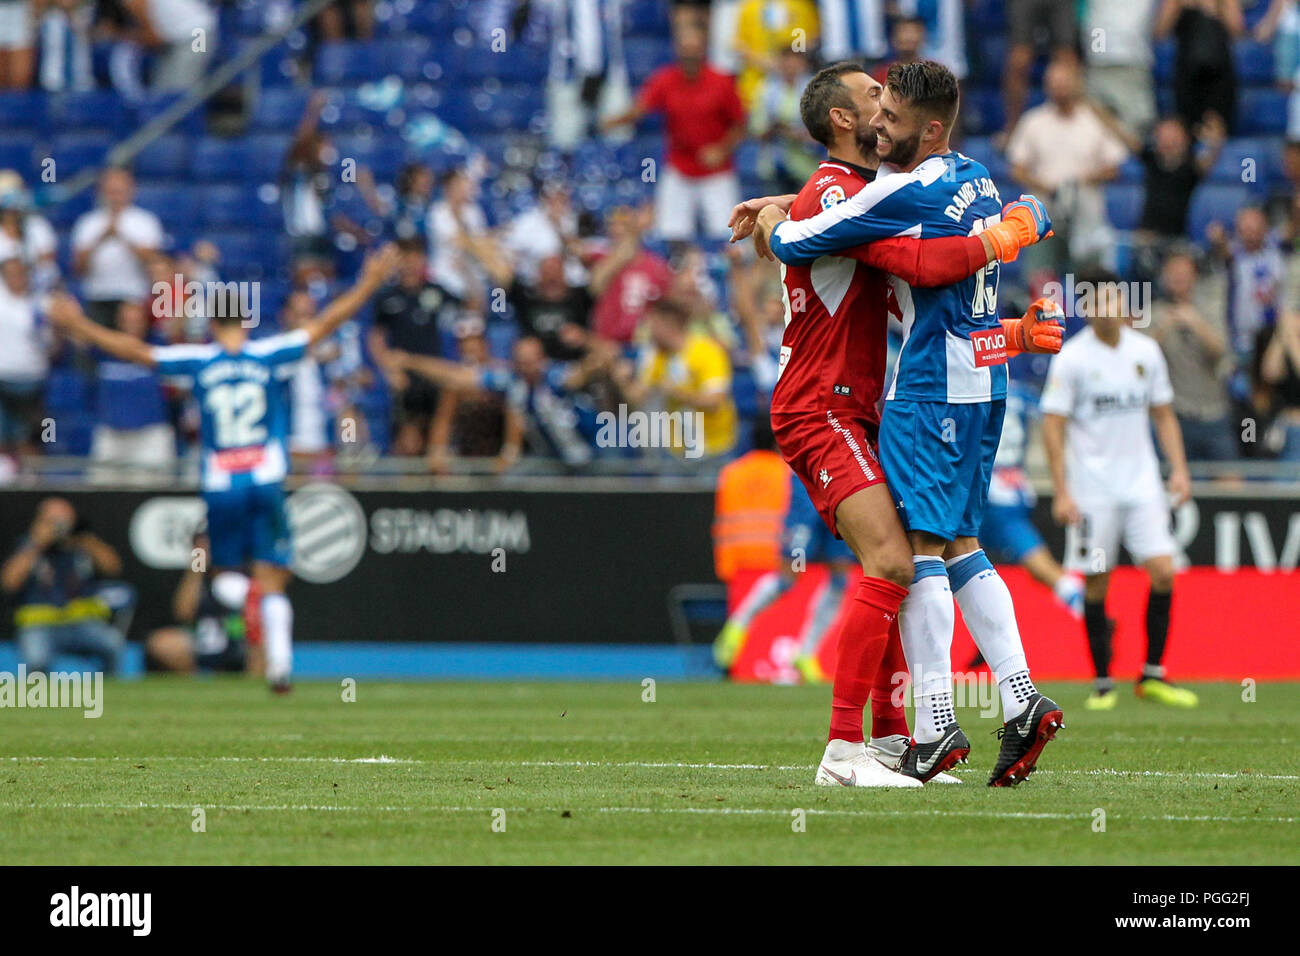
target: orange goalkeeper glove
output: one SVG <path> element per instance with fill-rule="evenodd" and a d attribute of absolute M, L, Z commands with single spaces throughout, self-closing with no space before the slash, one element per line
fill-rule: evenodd
<path fill-rule="evenodd" d="M 1054 354 L 1060 351 L 1063 341 L 1063 311 L 1059 305 L 1050 299 L 1043 298 L 1035 301 L 1022 318 L 1002 319 L 1001 324 L 1007 339 L 1009 356 L 1023 352 L 1039 354 Z"/>
<path fill-rule="evenodd" d="M 1035 196 L 1027 194 L 1004 206 L 1000 222 L 984 230 L 983 234 L 989 238 L 997 258 L 1004 262 L 1014 261 L 1020 249 L 1053 235 L 1052 224 L 1044 206 Z"/>

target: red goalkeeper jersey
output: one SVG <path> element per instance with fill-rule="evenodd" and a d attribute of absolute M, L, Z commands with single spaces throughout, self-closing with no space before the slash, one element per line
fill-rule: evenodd
<path fill-rule="evenodd" d="M 824 411 L 828 409 L 852 409 L 866 415 L 872 423 L 879 423 L 878 399 L 883 394 L 889 314 L 901 315 L 888 274 L 896 275 L 910 286 L 940 286 L 955 283 L 975 273 L 986 264 L 986 254 L 979 236 L 924 239 L 902 238 L 881 240 L 832 256 L 824 256 L 807 265 L 782 266 L 786 320 L 780 356 L 780 369 L 771 404 L 772 412 Z M 818 168 L 799 193 L 788 215 L 794 220 L 808 218 L 852 196 L 874 177 L 874 171 L 827 159 Z"/>

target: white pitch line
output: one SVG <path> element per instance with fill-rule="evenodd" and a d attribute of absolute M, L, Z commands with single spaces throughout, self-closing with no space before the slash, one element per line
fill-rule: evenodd
<path fill-rule="evenodd" d="M 564 767 L 590 767 L 640 769 L 682 769 L 801 772 L 815 769 L 812 764 L 782 765 L 744 763 L 625 761 L 509 761 L 477 759 L 437 760 L 385 756 L 352 758 L 316 756 L 226 756 L 149 755 L 140 757 L 117 756 L 9 756 L 0 758 L 11 762 L 133 762 L 166 761 L 170 762 L 299 763 L 455 766 L 490 764 L 506 764 L 519 767 L 559 768 Z M 1227 772 L 1128 770 L 1114 768 L 1072 769 L 1038 768 L 1035 775 L 1072 775 L 1128 777 L 1132 776 L 1179 779 L 1222 779 L 1300 781 L 1300 775 Z M 957 769 L 958 774 L 974 773 L 974 768 Z"/>
<path fill-rule="evenodd" d="M 504 807 L 449 805 L 401 806 L 282 805 L 179 803 L 0 803 L 0 809 L 59 810 L 71 809 L 124 811 L 129 810 L 176 810 L 191 811 L 196 808 L 235 812 L 266 811 L 276 812 L 491 813 L 497 809 L 520 814 L 551 813 L 641 814 L 652 815 L 662 814 L 764 816 L 790 817 L 791 809 L 773 808 L 666 807 L 662 808 L 618 806 L 579 810 L 557 807 Z M 944 816 L 989 819 L 1028 819 L 1074 821 L 1089 821 L 1092 814 L 1014 811 L 996 812 L 933 809 L 915 810 L 884 809 L 880 810 L 802 808 L 807 815 L 860 818 L 883 817 L 923 817 Z M 1136 816 L 1113 814 L 1113 818 L 1122 821 L 1134 820 L 1150 822 L 1279 823 L 1300 823 L 1300 817 L 1142 815 Z"/>

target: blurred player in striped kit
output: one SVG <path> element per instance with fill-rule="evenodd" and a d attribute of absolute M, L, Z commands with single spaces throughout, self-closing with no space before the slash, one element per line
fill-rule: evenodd
<path fill-rule="evenodd" d="M 278 694 L 289 691 L 292 668 L 292 606 L 285 592 L 290 579 L 292 550 L 282 485 L 288 470 L 287 436 L 290 425 L 288 385 L 296 363 L 314 346 L 359 311 L 396 268 L 397 252 L 390 245 L 367 259 L 357 284 L 296 330 L 250 341 L 249 334 L 258 317 L 235 314 L 210 317 L 212 343 L 156 347 L 91 322 L 74 299 L 64 294 L 51 298 L 50 320 L 65 331 L 121 359 L 157 369 L 162 375 L 188 381 L 201 412 L 201 482 L 211 545 L 212 593 L 227 608 L 241 607 L 252 593 L 261 594 L 256 610 L 264 636 L 267 681 Z M 241 569 L 252 566 L 252 581 Z"/>

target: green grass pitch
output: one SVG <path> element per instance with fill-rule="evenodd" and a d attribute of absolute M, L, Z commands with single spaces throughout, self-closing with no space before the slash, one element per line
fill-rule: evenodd
<path fill-rule="evenodd" d="M 0 768 L 0 861 L 6 864 L 743 863 L 1014 863 L 1161 864 L 1300 863 L 1300 684 L 1260 684 L 1253 703 L 1231 684 L 1198 685 L 1203 704 L 1195 711 L 1173 711 L 1124 695 L 1112 714 L 1085 713 L 1082 684 L 1043 687 L 1065 708 L 1067 725 L 1028 783 L 996 791 L 983 785 L 996 754 L 995 721 L 969 709 L 958 714 L 974 746 L 961 786 L 929 785 L 917 792 L 815 788 L 812 774 L 824 743 L 828 688 L 659 683 L 649 703 L 640 684 L 358 683 L 355 702 L 345 702 L 339 684 L 303 683 L 287 698 L 273 698 L 256 681 L 157 679 L 106 684 L 101 719 L 66 710 L 4 710 Z"/>

